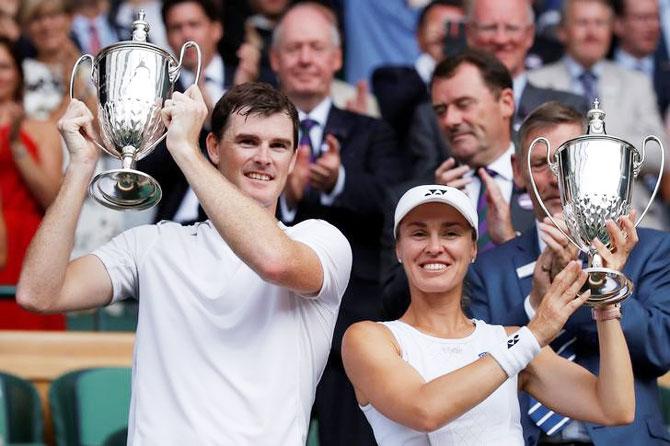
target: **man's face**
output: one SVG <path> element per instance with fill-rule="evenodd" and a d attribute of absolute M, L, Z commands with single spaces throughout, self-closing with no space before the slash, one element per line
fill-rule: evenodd
<path fill-rule="evenodd" d="M 514 77 L 525 70 L 525 57 L 533 43 L 535 30 L 528 9 L 528 0 L 477 0 L 474 7 L 472 20 L 467 27 L 467 38 L 469 46 L 487 51 L 495 55 L 507 68 Z"/>
<path fill-rule="evenodd" d="M 322 14 L 308 7 L 293 9 L 283 18 L 278 40 L 271 50 L 270 57 L 272 67 L 279 77 L 282 89 L 292 100 L 299 98 L 326 98 L 330 93 L 330 88 L 335 72 L 341 68 L 342 62 L 342 56 L 340 48 L 334 44 L 332 32 L 333 26 Z"/>
<path fill-rule="evenodd" d="M 551 150 L 551 160 L 560 145 L 567 141 L 584 134 L 580 124 L 574 123 L 565 123 L 552 126 L 542 127 L 530 132 L 522 143 L 522 158 L 513 157 L 514 176 L 518 186 L 529 191 L 536 219 L 542 221 L 546 215 L 538 202 L 532 189 L 527 164 L 527 157 L 529 146 L 535 138 L 544 137 L 550 142 Z M 541 198 L 551 214 L 555 215 L 562 212 L 557 176 L 552 172 L 547 163 L 547 150 L 545 144 L 539 143 L 534 146 L 531 157 L 531 172 Z"/>
<path fill-rule="evenodd" d="M 295 161 L 295 152 L 293 148 L 293 126 L 290 118 L 285 113 L 277 113 L 270 116 L 251 115 L 243 116 L 236 113 L 229 118 L 228 126 L 219 142 L 211 132 L 207 139 L 207 147 L 210 158 L 226 178 L 245 194 L 253 199 L 274 214 L 278 198 L 284 188 L 288 174 L 292 171 Z"/>
<path fill-rule="evenodd" d="M 217 45 L 223 34 L 222 25 L 216 21 L 211 21 L 201 6 L 192 2 L 176 4 L 168 12 L 165 23 L 168 41 L 175 54 L 180 54 L 182 45 L 188 41 L 195 41 L 200 47 L 203 59 L 202 68 L 206 68 L 217 50 Z M 183 63 L 189 70 L 194 71 L 197 65 L 197 57 L 194 50 L 188 50 L 185 54 Z"/>
<path fill-rule="evenodd" d="M 446 22 L 459 22 L 463 20 L 464 16 L 463 9 L 451 6 L 443 5 L 439 5 L 431 8 L 425 18 L 423 25 L 417 31 L 417 39 L 419 47 L 423 52 L 429 54 L 437 63 L 444 58 L 444 49 L 446 34 Z"/>
<path fill-rule="evenodd" d="M 660 36 L 660 25 L 658 0 L 628 0 L 623 2 L 625 10 L 623 16 L 615 19 L 615 24 L 614 29 L 620 44 L 623 49 L 635 57 L 642 58 L 654 53 L 656 49 Z"/>
<path fill-rule="evenodd" d="M 512 89 L 501 90 L 498 98 L 489 90 L 476 67 L 466 62 L 458 67 L 453 77 L 448 79 L 435 78 L 432 88 L 432 100 L 440 127 L 449 143 L 453 155 L 459 162 L 475 167 L 485 166 L 496 159 L 510 144 L 510 121 L 514 112 L 514 101 Z"/>
<path fill-rule="evenodd" d="M 612 35 L 613 15 L 612 10 L 600 2 L 592 1 L 576 1 L 571 3 L 566 12 L 563 25 L 559 29 L 559 37 L 566 47 L 566 52 L 585 68 L 589 68 L 604 58 L 609 48 Z"/>

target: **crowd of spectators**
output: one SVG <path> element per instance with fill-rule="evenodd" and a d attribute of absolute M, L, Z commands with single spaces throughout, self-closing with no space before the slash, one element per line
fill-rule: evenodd
<path fill-rule="evenodd" d="M 394 202 L 412 184 L 435 183 L 460 187 L 475 201 L 489 193 L 488 223 L 480 250 L 485 251 L 510 240 L 535 225 L 530 198 L 515 176 L 513 154 L 519 153 L 517 132 L 525 117 L 544 102 L 557 101 L 585 114 L 597 97 L 606 113 L 607 131 L 640 148 L 645 135 L 658 135 L 668 153 L 670 115 L 670 2 L 662 0 L 432 0 L 319 1 L 261 0 L 3 0 L 0 9 L 0 284 L 13 286 L 17 282 L 25 250 L 55 195 L 69 162 L 56 128 L 73 92 L 97 116 L 96 87 L 89 81 L 90 66 L 79 71 L 70 93 L 70 77 L 77 58 L 130 38 L 130 28 L 141 8 L 150 24 L 149 41 L 177 55 L 184 42 L 195 41 L 202 49 L 202 74 L 199 85 L 209 111 L 228 88 L 247 82 L 264 81 L 284 92 L 297 108 L 301 119 L 298 160 L 278 205 L 277 218 L 287 224 L 318 217 L 336 225 L 350 241 L 354 254 L 351 281 L 343 300 L 328 365 L 317 394 L 316 410 L 322 417 L 322 444 L 372 444 L 371 432 L 357 407 L 339 355 L 342 334 L 353 321 L 384 318 L 382 295 L 395 308 L 406 292 L 395 271 L 392 236 L 383 232 Z M 196 196 L 163 145 L 138 165 L 158 180 L 163 190 L 163 201 L 152 211 L 120 213 L 87 200 L 82 211 L 72 252 L 73 258 L 90 252 L 129 227 L 163 219 L 187 224 L 207 218 Z M 644 165 L 634 188 L 634 207 L 641 213 L 659 180 L 660 192 L 641 225 L 670 231 L 670 174 L 659 179 L 660 149 L 648 146 Z M 22 310 L 12 301 L 0 300 L 0 328 L 64 329 L 63 316 L 36 316 Z M 183 92 L 195 79 L 196 59 L 189 51 L 175 89 Z M 472 48 L 463 70 L 441 64 L 462 54 Z M 106 155 L 99 160 L 98 171 L 120 167 L 120 161 Z M 499 97 L 489 98 L 485 84 L 495 84 Z M 209 118 L 200 136 L 202 151 L 210 128 Z M 294 3 L 309 3 L 310 7 L 290 9 Z M 472 84 L 479 72 L 484 78 L 481 85 Z M 491 69 L 490 55 L 501 63 Z M 486 78 L 487 69 L 497 80 Z M 487 100 L 496 106 L 481 107 Z"/>

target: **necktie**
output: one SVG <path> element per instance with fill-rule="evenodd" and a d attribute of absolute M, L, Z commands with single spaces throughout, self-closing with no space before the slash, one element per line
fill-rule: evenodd
<path fill-rule="evenodd" d="M 549 436 L 559 433 L 568 423 L 571 419 L 570 418 L 554 412 L 532 397 L 531 395 L 528 400 L 530 400 L 528 414 L 535 424 L 539 427 Z M 562 330 L 557 338 L 551 343 L 551 347 L 555 350 L 557 354 L 570 361 L 574 361 L 575 357 L 574 344 L 577 338 Z"/>
<path fill-rule="evenodd" d="M 315 147 L 312 143 L 310 132 L 313 127 L 318 124 L 315 120 L 309 118 L 305 118 L 300 123 L 300 128 L 301 134 L 299 140 L 299 146 L 303 146 L 305 145 L 309 147 L 311 156 L 310 157 L 311 161 L 313 162 L 318 158 L 318 154 Z"/>
<path fill-rule="evenodd" d="M 584 92 L 584 96 L 591 105 L 593 103 L 594 99 L 598 97 L 597 84 L 597 76 L 593 72 L 589 70 L 585 70 L 580 74 L 578 78 L 582 86 Z"/>
<path fill-rule="evenodd" d="M 489 234 L 487 217 L 488 207 L 486 196 L 486 184 L 477 173 L 477 176 L 480 180 L 480 189 L 477 203 L 478 225 L 478 229 L 479 237 L 477 242 L 478 246 L 478 252 L 481 253 L 491 249 L 495 246 Z M 488 168 L 485 168 L 488 174 L 494 179 L 498 173 Z"/>
<path fill-rule="evenodd" d="M 95 22 L 91 21 L 88 28 L 89 34 L 89 49 L 91 54 L 95 55 L 100 51 L 101 45 L 97 29 Z"/>

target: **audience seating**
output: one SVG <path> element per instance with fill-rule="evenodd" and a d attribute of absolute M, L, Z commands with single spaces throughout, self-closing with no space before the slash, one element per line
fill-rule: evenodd
<path fill-rule="evenodd" d="M 40 399 L 36 389 L 33 384 L 17 376 L 0 372 L 0 444 L 31 444 L 40 445 L 43 437 L 43 422 Z"/>
<path fill-rule="evenodd" d="M 109 437 L 126 428 L 129 413 L 131 372 L 130 368 L 95 368 L 69 372 L 52 382 L 49 392 L 49 398 L 54 428 L 54 433 L 57 446 L 101 445 L 107 441 Z"/>

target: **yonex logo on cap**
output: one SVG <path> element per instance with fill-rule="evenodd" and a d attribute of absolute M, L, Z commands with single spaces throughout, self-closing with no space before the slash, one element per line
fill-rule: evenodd
<path fill-rule="evenodd" d="M 424 195 L 425 197 L 429 196 L 440 195 L 440 196 L 444 195 L 449 191 L 446 189 L 429 189 Z"/>

